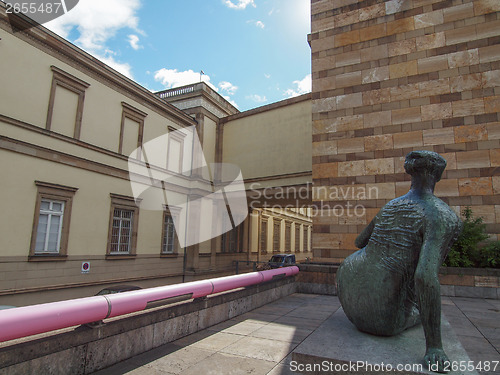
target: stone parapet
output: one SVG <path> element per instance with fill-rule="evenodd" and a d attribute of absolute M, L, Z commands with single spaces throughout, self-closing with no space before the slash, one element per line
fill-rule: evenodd
<path fill-rule="evenodd" d="M 441 287 L 441 295 L 445 296 L 460 297 L 474 297 L 494 299 L 500 299 L 500 269 L 488 269 L 466 268 L 442 267 L 440 271 L 439 276 Z M 300 272 L 296 277 L 297 289 L 298 292 L 306 293 L 332 295 L 337 295 L 336 284 L 336 273 L 338 268 L 338 264 L 299 264 Z"/>
<path fill-rule="evenodd" d="M 336 272 L 338 268 L 338 265 L 326 264 L 300 264 L 299 267 L 300 271 L 296 278 L 297 292 L 314 294 L 337 295 L 336 282 Z"/>
<path fill-rule="evenodd" d="M 188 301 L 131 314 L 125 317 L 106 320 L 104 325 L 93 329 L 83 325 L 23 339 L 0 343 L 0 373 L 17 374 L 89 374 L 129 358 L 226 320 L 230 319 L 295 292 L 294 277 L 289 277 L 224 293 L 213 295 L 203 299 Z"/>
<path fill-rule="evenodd" d="M 496 299 L 500 299 L 500 269 L 487 269 L 465 268 L 442 267 L 439 276 L 441 287 L 441 294 L 446 296 L 463 297 L 475 297 Z"/>

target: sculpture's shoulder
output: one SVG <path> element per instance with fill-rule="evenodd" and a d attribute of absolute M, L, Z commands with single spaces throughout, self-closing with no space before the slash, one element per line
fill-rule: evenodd
<path fill-rule="evenodd" d="M 440 222 L 444 221 L 448 226 L 457 227 L 461 227 L 462 223 L 461 220 L 455 212 L 451 209 L 447 203 L 437 197 L 433 196 L 431 201 L 433 210 L 429 213 L 433 213 L 433 221 Z"/>
<path fill-rule="evenodd" d="M 462 223 L 460 219 L 454 211 L 442 200 L 434 195 L 427 195 L 424 197 L 412 195 L 410 192 L 406 194 L 390 201 L 381 209 L 380 213 L 394 213 L 400 216 L 407 216 L 413 219 L 420 219 L 431 226 L 435 225 L 440 226 L 444 225 L 451 230 L 457 229 L 461 229 Z"/>
<path fill-rule="evenodd" d="M 424 214 L 424 207 L 421 201 L 416 199 L 409 194 L 404 195 L 393 199 L 387 203 L 382 208 L 380 212 L 386 212 L 402 213 L 408 214 L 408 212 L 413 212 L 413 216 L 420 216 Z"/>
<path fill-rule="evenodd" d="M 424 201 L 425 208 L 424 231 L 428 231 L 433 234 L 433 237 L 442 239 L 447 243 L 454 242 L 462 230 L 463 225 L 461 220 L 455 212 L 450 208 L 448 204 L 433 195 L 431 197 L 427 197 Z"/>
<path fill-rule="evenodd" d="M 420 204 L 419 203 L 418 201 L 413 200 L 410 194 L 406 194 L 404 195 L 391 200 L 385 204 L 383 208 L 387 208 L 390 209 L 398 207 L 406 206 L 407 207 L 416 207 Z"/>

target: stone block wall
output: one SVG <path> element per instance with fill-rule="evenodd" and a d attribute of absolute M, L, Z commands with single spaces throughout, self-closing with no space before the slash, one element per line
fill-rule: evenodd
<path fill-rule="evenodd" d="M 458 212 L 471 205 L 474 216 L 482 216 L 493 238 L 500 233 L 500 62 L 500 0 L 311 0 L 312 31 L 310 38 L 312 54 L 313 183 L 313 202 L 318 209 L 313 218 L 313 255 L 315 261 L 339 261 L 355 250 L 354 239 L 386 202 L 409 191 L 410 180 L 403 170 L 404 155 L 413 150 L 423 149 L 437 151 L 447 159 L 448 166 L 434 193 Z"/>
<path fill-rule="evenodd" d="M 296 284 L 296 291 L 300 293 L 313 294 L 333 295 L 337 295 L 336 274 L 338 267 L 335 265 L 302 263 L 297 266 L 299 266 L 300 272 L 295 276 Z"/>
<path fill-rule="evenodd" d="M 496 269 L 480 269 L 462 268 L 442 267 L 440 271 L 439 278 L 441 286 L 441 295 L 448 296 L 481 298 L 500 299 L 500 270 Z"/>
<path fill-rule="evenodd" d="M 472 297 L 477 298 L 500 299 L 500 269 L 494 269 L 461 268 L 447 267 L 441 267 L 439 274 L 440 290 L 442 296 L 458 297 Z M 338 265 L 330 264 L 323 264 L 303 263 L 299 265 L 300 272 L 295 278 L 296 292 L 314 294 L 333 295 L 337 295 L 336 280 L 336 274 L 338 269 Z"/>

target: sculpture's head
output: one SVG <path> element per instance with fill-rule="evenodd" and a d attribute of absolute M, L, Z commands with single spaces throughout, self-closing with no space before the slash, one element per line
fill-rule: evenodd
<path fill-rule="evenodd" d="M 430 151 L 412 151 L 406 155 L 404 166 L 406 172 L 412 176 L 421 175 L 429 175 L 433 176 L 436 182 L 440 180 L 443 172 L 446 167 L 446 160 L 441 156 L 437 153 Z"/>

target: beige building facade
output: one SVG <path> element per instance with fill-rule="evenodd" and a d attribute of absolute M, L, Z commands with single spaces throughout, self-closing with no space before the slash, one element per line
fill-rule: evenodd
<path fill-rule="evenodd" d="M 25 28 L 28 19 L 8 16 L 0 3 L 0 91 L 0 168 L 2 175 L 0 186 L 3 196 L 2 235 L 0 239 L 0 304 L 17 306 L 92 295 L 107 285 L 126 283 L 147 287 L 234 273 L 234 260 L 267 260 L 273 252 L 296 252 L 304 259 L 310 251 L 311 221 L 306 211 L 285 209 L 276 213 L 253 204 L 247 218 L 233 230 L 206 241 L 182 248 L 173 221 L 188 221 L 185 210 L 166 207 L 160 210 L 144 209 L 131 187 L 130 163 L 151 173 L 135 173 L 139 184 L 161 186 L 169 192 L 169 198 L 183 199 L 194 191 L 185 187 L 195 181 L 201 193 L 212 185 L 209 177 L 185 174 L 186 166 L 207 163 L 232 163 L 240 166 L 244 180 L 262 190 L 269 186 L 305 184 L 310 177 L 310 158 L 291 154 L 271 169 L 268 157 L 287 149 L 287 142 L 297 142 L 296 135 L 306 135 L 300 141 L 310 148 L 310 96 L 262 108 L 250 113 L 241 113 L 203 82 L 154 94 L 150 92 L 41 26 Z M 165 135 L 170 133 L 165 160 L 149 163 L 137 149 Z M 280 221 L 279 248 L 260 249 L 261 217 L 271 224 Z M 280 143 L 273 141 L 276 119 L 289 126 L 290 136 Z M 158 176 L 174 174 L 178 181 L 163 186 Z M 184 130 L 194 128 L 202 150 L 193 151 L 194 135 Z M 203 219 L 199 216 L 188 224 L 198 229 Z M 240 158 L 237 149 L 248 148 L 245 159 Z M 258 151 L 265 140 L 269 155 Z M 270 240 L 273 236 L 273 226 L 266 234 Z M 306 160 L 295 170 L 295 161 Z M 291 108 L 289 116 L 282 108 Z"/>

